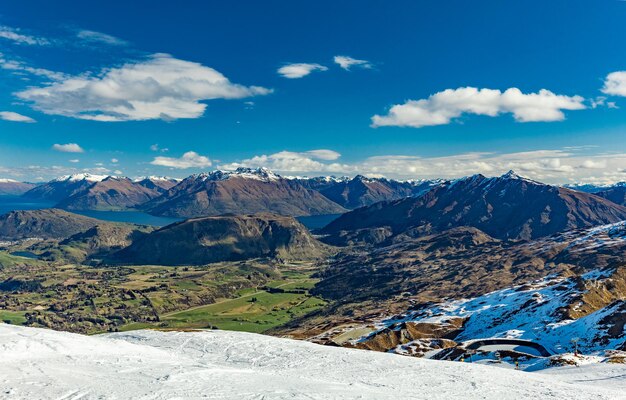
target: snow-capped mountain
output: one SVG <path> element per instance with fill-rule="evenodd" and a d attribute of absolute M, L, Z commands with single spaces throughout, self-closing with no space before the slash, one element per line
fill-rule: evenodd
<path fill-rule="evenodd" d="M 51 182 L 75 182 L 82 181 L 95 182 L 99 182 L 111 176 L 109 175 L 98 175 L 87 173 L 80 173 L 78 174 L 66 175 L 52 180 Z"/>
<path fill-rule="evenodd" d="M 292 216 L 343 213 L 345 209 L 324 197 L 319 192 L 306 188 L 295 180 L 286 179 L 264 168 L 253 169 L 247 168 L 239 168 L 234 171 L 217 171 L 189 176 L 159 197 L 143 205 L 143 209 L 156 215 L 183 217 L 209 216 L 228 213 L 247 214 L 262 212 L 269 212 Z"/>
<path fill-rule="evenodd" d="M 34 201 L 39 201 L 52 203 L 56 203 L 65 199 L 84 189 L 89 187 L 96 182 L 100 182 L 110 177 L 106 175 L 94 175 L 86 173 L 63 176 L 52 180 L 46 183 L 37 186 L 22 195 L 28 199 Z"/>
<path fill-rule="evenodd" d="M 64 199 L 58 202 L 57 207 L 70 210 L 118 210 L 131 209 L 139 206 L 159 196 L 167 190 L 174 186 L 176 182 L 165 180 L 155 180 L 145 179 L 138 182 L 135 182 L 127 178 L 117 177 L 107 177 L 101 180 L 91 182 L 91 185 L 86 186 Z"/>
<path fill-rule="evenodd" d="M 295 178 L 299 183 L 308 188 L 319 191 L 323 195 L 334 202 L 348 209 L 353 209 L 373 204 L 377 202 L 399 199 L 407 197 L 421 195 L 435 186 L 442 183 L 442 180 L 421 180 L 401 181 L 383 178 L 372 178 L 357 174 L 354 178 L 344 177 L 339 178 L 333 177 L 303 178 Z"/>
<path fill-rule="evenodd" d="M 463 226 L 475 227 L 498 239 L 528 239 L 540 237 L 567 230 L 617 222 L 626 218 L 626 208 L 598 196 L 540 183 L 520 176 L 511 171 L 501 176 L 489 178 L 479 174 L 438 185 L 420 196 L 371 205 L 345 214 L 324 228 L 324 233 L 336 235 L 348 231 L 357 232 L 366 229 L 388 229 L 391 236 L 406 233 L 413 236 Z"/>
<path fill-rule="evenodd" d="M 425 360 L 374 352 L 359 351 L 246 333 L 222 331 L 162 332 L 149 330 L 91 336 L 85 336 L 49 330 L 11 326 L 0 323 L 0 349 L 2 356 L 0 367 L 0 390 L 4 399 L 108 398 L 129 399 L 211 398 L 216 399 L 426 399 L 557 399 L 580 400 L 584 399 L 613 400 L 626 398 L 623 393 L 624 377 L 622 366 L 608 364 L 570 368 L 571 375 L 552 370 L 530 373 L 482 365 Z"/>

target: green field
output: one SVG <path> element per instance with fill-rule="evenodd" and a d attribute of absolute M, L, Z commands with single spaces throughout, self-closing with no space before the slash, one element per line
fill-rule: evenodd
<path fill-rule="evenodd" d="M 273 293 L 249 288 L 239 292 L 240 297 L 224 300 L 208 305 L 194 307 L 186 310 L 167 313 L 160 316 L 160 324 L 131 324 L 121 327 L 121 330 L 131 330 L 152 327 L 164 329 L 200 329 L 213 328 L 261 333 L 288 322 L 293 318 L 312 312 L 325 305 L 324 301 L 305 293 Z M 293 280 L 290 279 L 268 282 L 267 286 L 286 290 L 299 289 L 307 289 L 314 286 L 315 280 L 308 278 Z"/>
<path fill-rule="evenodd" d="M 310 277 L 318 268 L 310 263 L 275 264 L 267 260 L 254 260 L 218 263 L 202 266 L 183 266 L 175 267 L 146 265 L 138 266 L 90 266 L 72 263 L 49 262 L 14 256 L 0 251 L 0 322 L 91 334 L 112 331 L 150 328 L 159 329 L 199 329 L 214 328 L 255 332 L 263 332 L 286 323 L 292 319 L 316 310 L 325 305 L 323 301 L 308 294 L 316 281 Z"/>

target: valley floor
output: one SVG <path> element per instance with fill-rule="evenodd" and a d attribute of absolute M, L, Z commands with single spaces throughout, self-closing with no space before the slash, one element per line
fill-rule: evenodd
<path fill-rule="evenodd" d="M 383 353 L 322 346 L 310 343 L 240 332 L 219 331 L 165 332 L 148 330 L 90 336 L 0 324 L 0 397 L 10 399 L 30 399 L 35 398 L 64 399 L 118 398 L 149 399 L 192 398 L 225 399 L 465 399 L 625 399 L 626 369 L 625 365 L 600 364 L 577 367 L 563 367 L 532 373 L 480 365 L 419 359 Z"/>

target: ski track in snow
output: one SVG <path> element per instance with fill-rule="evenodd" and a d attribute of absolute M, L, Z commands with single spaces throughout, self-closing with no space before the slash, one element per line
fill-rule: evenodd
<path fill-rule="evenodd" d="M 555 368 L 537 374 L 481 365 L 419 359 L 369 351 L 327 347 L 305 342 L 246 333 L 222 331 L 180 332 L 140 331 L 92 336 L 0 324 L 0 399 L 184 399 L 195 398 L 218 399 L 467 399 L 626 399 L 622 389 L 626 384 L 626 368 L 622 365 L 597 365 Z"/>

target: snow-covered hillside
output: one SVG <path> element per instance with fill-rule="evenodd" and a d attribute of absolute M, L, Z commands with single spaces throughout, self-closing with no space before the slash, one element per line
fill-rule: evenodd
<path fill-rule="evenodd" d="M 531 283 L 501 290 L 470 299 L 454 300 L 444 302 L 381 321 L 377 326 L 378 330 L 360 339 L 366 340 L 384 329 L 395 329 L 403 322 L 424 323 L 444 326 L 459 318 L 466 319 L 461 332 L 454 340 L 459 342 L 488 338 L 510 338 L 530 340 L 539 343 L 554 353 L 562 353 L 573 350 L 572 339 L 577 338 L 579 347 L 582 351 L 596 353 L 608 349 L 616 349 L 624 344 L 626 331 L 614 332 L 620 329 L 617 320 L 626 307 L 626 300 L 616 301 L 596 311 L 577 319 L 566 318 L 564 310 L 568 307 L 579 308 L 581 297 L 588 286 L 611 285 L 613 269 L 603 271 L 595 271 L 574 278 L 550 277 Z M 576 242 L 576 247 L 586 248 L 590 243 L 599 246 L 596 236 L 589 235 L 589 240 Z M 404 355 L 412 343 L 399 345 L 395 351 Z"/>
<path fill-rule="evenodd" d="M 375 352 L 328 347 L 302 342 L 244 333 L 222 331 L 180 332 L 139 331 L 88 337 L 74 334 L 0 324 L 0 397 L 8 399 L 80 399 L 103 398 L 161 399 L 182 398 L 237 399 L 521 399 L 626 399 L 626 394 L 619 389 L 626 384 L 626 368 L 622 365 L 595 365 L 590 368 L 563 367 L 548 373 L 531 373 L 479 365 L 419 359 Z"/>

